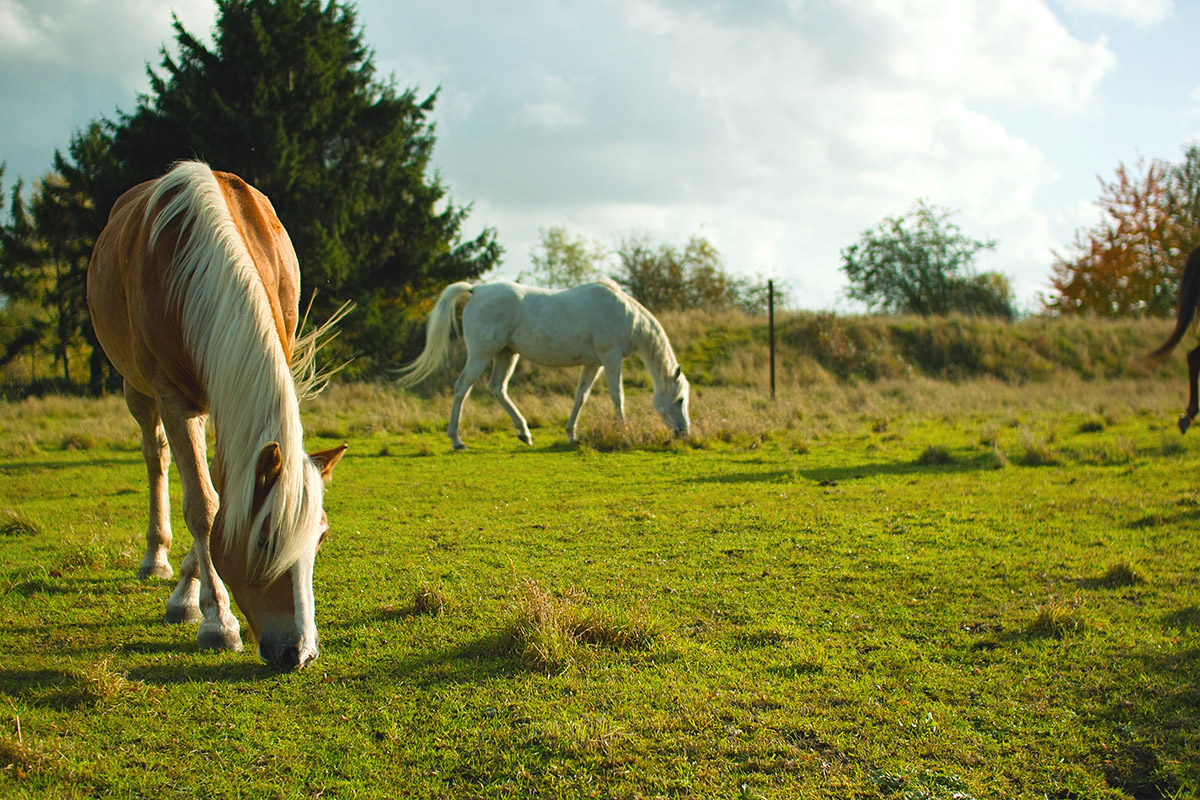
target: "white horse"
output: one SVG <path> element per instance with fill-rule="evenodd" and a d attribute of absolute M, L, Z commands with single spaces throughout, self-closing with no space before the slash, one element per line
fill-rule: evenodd
<path fill-rule="evenodd" d="M 477 285 L 459 281 L 444 289 L 427 321 L 426 346 L 419 357 L 400 370 L 399 385 L 408 386 L 421 382 L 446 362 L 452 326 L 457 327 L 455 309 L 460 298 L 469 297 L 462 313 L 462 330 L 469 357 L 455 384 L 453 405 L 447 433 L 456 450 L 465 447 L 458 434 L 462 406 L 475 382 L 492 361 L 489 388 L 512 419 L 520 441 L 533 443 L 526 421 L 509 397 L 506 388 L 520 356 L 553 367 L 582 365 L 574 405 L 566 426 L 567 438 L 574 444 L 576 420 L 602 368 L 618 418 L 624 421 L 624 397 L 621 377 L 622 361 L 636 351 L 647 367 L 654 386 L 653 407 L 676 435 L 687 435 L 689 386 L 661 324 L 643 306 L 611 282 L 592 283 L 565 290 L 550 290 L 506 282 Z"/>

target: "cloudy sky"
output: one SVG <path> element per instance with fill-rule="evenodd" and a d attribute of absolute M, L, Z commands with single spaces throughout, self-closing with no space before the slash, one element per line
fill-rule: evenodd
<path fill-rule="evenodd" d="M 953 218 L 968 235 L 1000 242 L 977 266 L 1009 275 L 1023 308 L 1033 309 L 1045 288 L 1053 251 L 1066 248 L 1078 228 L 1097 222 L 1098 177 L 1110 178 L 1118 164 L 1157 158 L 1178 161 L 1187 146 L 1200 140 L 1200 73 L 1193 58 L 1200 35 L 1200 3 L 1166 0 L 523 0 L 511 4 L 483 0 L 359 0 L 359 20 L 381 75 L 427 92 L 439 87 L 435 162 L 457 203 L 473 203 L 472 229 L 495 226 L 507 253 L 499 277 L 513 277 L 526 266 L 541 229 L 558 225 L 607 245 L 634 231 L 680 245 L 692 234 L 707 237 L 724 254 L 729 271 L 784 281 L 797 308 L 857 310 L 845 297 L 839 252 L 886 216 L 904 214 L 918 198 L 958 212 Z M 173 10 L 192 33 L 208 34 L 215 14 L 212 0 L 0 0 L 0 159 L 9 163 L 4 185 L 37 179 L 76 130 L 95 118 L 131 108 L 163 43 L 173 48 L 169 19 Z"/>

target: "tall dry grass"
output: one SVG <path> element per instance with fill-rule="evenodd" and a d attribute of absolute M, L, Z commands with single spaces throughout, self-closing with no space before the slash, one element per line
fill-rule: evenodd
<path fill-rule="evenodd" d="M 1034 318 L 1012 323 L 961 317 L 939 318 L 869 316 L 847 317 L 807 312 L 781 314 L 777 322 L 776 397 L 768 394 L 769 356 L 766 319 L 727 311 L 672 313 L 659 315 L 692 382 L 693 445 L 719 441 L 752 445 L 768 436 L 783 436 L 801 448 L 807 440 L 858 427 L 865 418 L 882 430 L 897 419 L 986 417 L 1039 434 L 1035 419 L 1050 413 L 1077 413 L 1098 419 L 1127 411 L 1173 416 L 1184 404 L 1186 370 L 1180 354 L 1152 373 L 1137 358 L 1159 342 L 1170 325 L 1160 320 L 1105 320 Z M 386 438 L 395 434 L 443 432 L 449 416 L 452 384 L 466 356 L 460 340 L 454 342 L 448 366 L 412 391 L 401 391 L 387 381 L 351 381 L 338 376 L 324 393 L 301 406 L 308 433 L 326 438 Z M 137 431 L 118 396 L 94 400 L 49 396 L 0 403 L 0 456 L 14 458 L 37 450 L 84 449 L 101 444 L 137 449 Z M 676 447 L 651 408 L 651 381 L 639 358 L 625 362 L 626 425 L 617 424 L 603 379 L 598 382 L 578 424 L 582 444 L 599 449 Z M 528 421 L 536 442 L 565 441 L 563 428 L 572 403 L 579 370 L 545 368 L 522 361 L 510 384 L 510 393 Z M 468 441 L 482 432 L 511 430 L 511 422 L 486 389 L 486 377 L 480 381 L 463 411 L 463 436 Z"/>

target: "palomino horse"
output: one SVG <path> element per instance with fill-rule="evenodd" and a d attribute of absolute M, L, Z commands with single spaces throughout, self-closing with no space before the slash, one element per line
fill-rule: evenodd
<path fill-rule="evenodd" d="M 444 289 L 427 321 L 426 345 L 421 355 L 400 371 L 399 384 L 415 385 L 445 363 L 456 306 L 461 297 L 469 297 L 461 315 L 468 360 L 456 381 L 448 434 L 456 450 L 465 447 L 459 436 L 460 411 L 473 385 L 491 361 L 490 389 L 512 420 L 520 440 L 531 445 L 532 438 L 524 418 L 508 396 L 507 386 L 520 356 L 546 366 L 582 366 L 574 404 L 566 426 L 567 438 L 574 443 L 577 417 L 601 369 L 606 373 L 609 391 L 618 417 L 624 419 L 624 399 L 621 374 L 623 360 L 636 351 L 647 367 L 654 386 L 653 406 L 667 425 L 679 436 L 689 432 L 688 406 L 689 386 L 661 324 L 641 304 L 610 282 L 592 283 L 559 292 L 506 282 L 477 285 L 459 281 Z"/>
<path fill-rule="evenodd" d="M 1200 248 L 1196 248 L 1189 256 L 1185 264 L 1178 296 L 1178 306 L 1176 324 L 1171 334 L 1164 343 L 1144 357 L 1148 365 L 1155 367 L 1161 364 L 1185 335 L 1195 313 L 1200 296 Z M 1200 409 L 1200 392 L 1198 392 L 1198 379 L 1200 379 L 1200 345 L 1187 353 L 1187 362 L 1189 370 L 1189 402 L 1184 414 L 1180 416 L 1178 423 L 1181 433 L 1186 433 Z"/>
<path fill-rule="evenodd" d="M 173 454 L 182 483 L 184 519 L 194 538 L 165 611 L 167 622 L 201 621 L 196 639 L 202 649 L 241 650 L 240 630 L 222 580 L 227 584 L 257 638 L 260 658 L 281 670 L 303 667 L 319 655 L 312 580 L 315 555 L 329 528 L 323 506 L 324 485 L 346 446 L 308 456 L 303 449 L 298 397 L 312 386 L 298 376 L 311 373 L 316 339 L 296 340 L 299 287 L 298 262 L 289 238 L 266 197 L 234 175 L 214 172 L 201 162 L 183 162 L 159 179 L 137 185 L 117 200 L 95 247 L 88 270 L 88 305 L 99 342 L 123 378 L 126 404 L 139 425 L 151 492 L 147 548 L 138 576 L 170 578 L 169 550 L 171 541 L 167 470 Z M 212 473 L 206 463 L 206 417 L 211 414 L 216 432 Z"/>

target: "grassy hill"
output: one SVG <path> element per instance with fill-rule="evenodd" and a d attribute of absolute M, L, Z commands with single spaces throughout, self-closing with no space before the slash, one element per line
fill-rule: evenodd
<path fill-rule="evenodd" d="M 1142 378 L 1150 374 L 1138 358 L 1163 340 L 1172 328 L 1168 320 L 1033 317 L 1015 322 L 958 316 L 938 317 L 836 315 L 828 312 L 790 312 L 776 317 L 777 385 L 781 387 L 919 377 L 956 381 L 986 377 L 1014 383 L 1041 382 L 1070 375 L 1086 380 L 1101 378 Z M 670 312 L 659 316 L 691 381 L 698 386 L 744 387 L 765 386 L 769 362 L 767 319 L 736 312 Z M 73 353 L 73 386 L 63 382 L 52 360 L 23 357 L 0 370 L 0 397 L 9 399 L 55 391 L 82 392 L 86 377 L 87 353 Z M 576 376 L 572 371 L 544 370 L 524 362 L 516 379 L 553 391 L 574 392 Z M 448 366 L 416 391 L 427 398 L 448 390 L 466 357 L 461 341 L 455 341 Z M 625 367 L 635 384 L 649 381 L 636 358 Z M 1163 376 L 1179 374 L 1182 368 L 1170 361 L 1159 373 Z M 397 364 L 414 355 L 422 343 L 414 339 L 410 351 L 397 358 Z M 370 381 L 378 376 L 357 376 Z"/>

